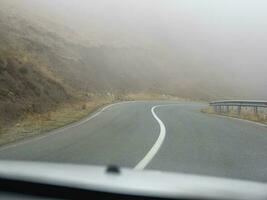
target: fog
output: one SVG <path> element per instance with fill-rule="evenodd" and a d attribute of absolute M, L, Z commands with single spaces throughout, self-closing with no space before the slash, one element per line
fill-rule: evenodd
<path fill-rule="evenodd" d="M 185 0 L 19 0 L 12 3 L 46 18 L 68 26 L 83 36 L 87 38 L 91 46 L 106 45 L 131 48 L 138 47 L 167 54 L 171 64 L 162 66 L 164 71 L 170 71 L 174 78 L 182 70 L 189 74 L 186 78 L 192 81 L 196 79 L 209 84 L 221 83 L 231 87 L 238 93 L 239 89 L 243 91 L 249 91 L 249 98 L 258 98 L 267 99 L 267 65 L 267 22 L 266 1 L 262 0 Z"/>

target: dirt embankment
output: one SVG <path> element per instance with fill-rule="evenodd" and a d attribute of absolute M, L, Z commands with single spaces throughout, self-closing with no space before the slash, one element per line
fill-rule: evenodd
<path fill-rule="evenodd" d="M 27 59 L 26 61 L 21 57 L 6 54 L 2 53 L 0 56 L 0 125 L 2 128 L 6 126 L 14 123 L 24 115 L 31 113 L 44 113 L 56 107 L 60 103 L 65 102 L 71 100 L 71 95 L 69 95 L 63 86 L 55 80 L 47 76 L 38 69 L 35 64 Z"/>

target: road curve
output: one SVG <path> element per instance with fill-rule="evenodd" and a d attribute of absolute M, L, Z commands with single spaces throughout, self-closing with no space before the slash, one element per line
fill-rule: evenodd
<path fill-rule="evenodd" d="M 259 125 L 227 118 L 222 118 L 201 113 L 200 109 L 205 105 L 197 103 L 142 101 L 115 104 L 107 107 L 78 123 L 27 141 L 16 143 L 10 146 L 0 148 L 0 159 L 28 160 L 67 163 L 98 165 L 114 164 L 120 166 L 138 169 L 153 169 L 163 171 L 170 171 L 241 179 L 261 181 L 267 181 L 267 128 Z"/>

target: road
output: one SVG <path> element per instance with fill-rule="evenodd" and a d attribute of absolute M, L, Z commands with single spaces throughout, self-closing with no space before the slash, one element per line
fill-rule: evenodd
<path fill-rule="evenodd" d="M 267 181 L 267 127 L 239 120 L 203 114 L 199 110 L 206 105 L 195 103 L 171 102 L 147 102 L 128 102 L 111 105 L 96 113 L 86 120 L 41 136 L 0 148 L 0 159 L 7 159 L 39 161 L 100 165 L 114 164 L 119 166 L 133 168 L 141 170 L 148 169 L 224 177 L 261 181 Z"/>

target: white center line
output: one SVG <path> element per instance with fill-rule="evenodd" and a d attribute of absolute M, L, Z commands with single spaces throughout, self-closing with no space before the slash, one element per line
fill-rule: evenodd
<path fill-rule="evenodd" d="M 165 105 L 160 105 L 152 107 L 151 111 L 153 116 L 157 121 L 160 127 L 160 132 L 159 136 L 157 140 L 150 150 L 145 156 L 134 168 L 134 169 L 139 170 L 143 170 L 150 162 L 159 150 L 162 145 L 164 140 L 166 136 L 166 128 L 162 121 L 161 120 L 155 113 L 155 109 L 162 106 L 167 106 Z"/>

